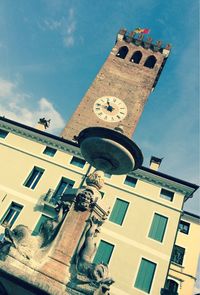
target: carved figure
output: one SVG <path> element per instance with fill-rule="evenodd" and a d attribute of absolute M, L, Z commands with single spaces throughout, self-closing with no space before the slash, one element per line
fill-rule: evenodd
<path fill-rule="evenodd" d="M 76 203 L 75 208 L 82 211 L 88 210 L 92 208 L 93 204 L 97 201 L 95 197 L 94 199 L 94 195 L 93 191 L 87 188 L 86 189 L 79 193 L 77 197 L 76 198 Z"/>
<path fill-rule="evenodd" d="M 89 228 L 86 233 L 85 235 L 85 239 L 84 244 L 81 250 L 80 254 L 80 258 L 82 262 L 92 263 L 91 262 L 92 258 L 96 250 L 96 241 L 95 241 L 97 236 L 100 231 L 99 226 L 99 222 L 98 224 L 97 220 L 93 217 L 86 221 L 89 223 Z"/>
<path fill-rule="evenodd" d="M 46 130 L 50 125 L 50 123 L 51 119 L 47 120 L 44 118 L 40 118 L 38 123 L 42 124 L 42 126 L 43 124 Z"/>
<path fill-rule="evenodd" d="M 96 251 L 96 238 L 100 230 L 100 226 L 104 223 L 93 216 L 87 220 L 88 224 L 86 228 L 86 232 L 79 245 L 76 256 L 76 266 L 78 273 L 85 275 L 89 279 L 89 283 L 97 288 L 101 288 L 103 285 L 105 290 L 109 290 L 111 285 L 114 281 L 110 276 L 109 271 L 107 265 L 102 263 L 98 264 L 92 263 L 92 259 Z"/>
<path fill-rule="evenodd" d="M 70 207 L 70 204 L 66 202 L 59 202 L 55 208 L 58 213 L 56 220 L 47 220 L 42 226 L 40 232 L 38 236 L 31 236 L 32 232 L 27 226 L 23 225 L 18 225 L 12 230 L 8 228 L 5 229 L 4 238 L 2 242 L 0 242 L 0 260 L 5 260 L 8 253 L 16 257 L 22 257 L 29 260 L 33 259 L 40 249 L 40 248 L 48 246 L 56 236 L 58 232 L 66 214 Z"/>
<path fill-rule="evenodd" d="M 57 214 L 56 218 L 53 220 L 47 219 L 42 225 L 40 230 L 39 237 L 41 240 L 41 247 L 44 247 L 51 243 L 52 241 L 56 236 L 65 217 L 70 208 L 71 204 L 68 202 L 62 201 L 58 201 L 60 202 L 57 202 L 55 210 L 56 210 Z"/>
<path fill-rule="evenodd" d="M 0 259 L 5 260 L 5 256 L 12 250 L 14 256 L 18 255 L 18 254 L 24 257 L 25 258 L 30 259 L 34 256 L 35 251 L 39 246 L 39 240 L 34 238 L 31 234 L 31 230 L 26 226 L 22 225 L 17 225 L 13 231 L 8 228 L 5 229 L 5 237 L 4 242 L 3 242 L 0 247 L 1 255 Z"/>
<path fill-rule="evenodd" d="M 88 186 L 92 186 L 96 188 L 98 190 L 99 190 L 103 187 L 104 183 L 104 173 L 103 171 L 95 170 L 93 173 L 89 174 L 86 180 L 86 182 Z"/>

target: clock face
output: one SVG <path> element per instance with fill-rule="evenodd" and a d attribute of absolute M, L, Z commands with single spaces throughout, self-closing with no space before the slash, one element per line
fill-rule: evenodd
<path fill-rule="evenodd" d="M 96 100 L 93 107 L 94 112 L 98 118 L 99 118 L 104 121 L 110 122 L 112 123 L 121 121 L 126 117 L 127 113 L 127 108 L 124 102 L 118 98 L 111 96 L 105 96 Z"/>

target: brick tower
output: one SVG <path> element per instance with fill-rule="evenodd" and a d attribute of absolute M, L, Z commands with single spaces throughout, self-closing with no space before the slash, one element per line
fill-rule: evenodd
<path fill-rule="evenodd" d="M 170 45 L 163 47 L 161 41 L 157 41 L 154 45 L 151 37 L 145 39 L 143 34 L 136 34 L 132 32 L 128 34 L 126 30 L 122 29 L 118 32 L 116 43 L 104 64 L 69 121 L 66 125 L 61 135 L 65 138 L 71 140 L 76 136 L 85 128 L 98 126 L 112 129 L 122 124 L 124 130 L 124 134 L 130 138 L 132 137 L 138 121 L 143 111 L 143 109 L 148 97 L 154 88 L 159 78 L 170 51 Z"/>

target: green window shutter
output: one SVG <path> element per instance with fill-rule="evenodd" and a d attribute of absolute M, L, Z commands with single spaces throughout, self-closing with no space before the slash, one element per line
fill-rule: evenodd
<path fill-rule="evenodd" d="M 109 220 L 120 225 L 122 225 L 124 219 L 129 203 L 120 199 L 117 198 L 114 206 L 110 216 Z"/>
<path fill-rule="evenodd" d="M 154 216 L 153 221 L 151 226 L 150 231 L 148 236 L 151 238 L 156 240 L 162 242 L 164 235 L 168 219 L 168 218 L 159 214 L 155 213 Z"/>
<path fill-rule="evenodd" d="M 108 264 L 110 260 L 114 247 L 113 245 L 102 240 L 101 240 L 95 256 L 93 262 L 98 264 L 103 262 L 104 264 Z"/>
<path fill-rule="evenodd" d="M 39 219 L 37 224 L 32 233 L 32 235 L 36 236 L 37 235 L 41 232 L 40 231 L 42 224 L 44 224 L 49 218 L 49 220 L 53 219 L 45 215 L 41 215 Z"/>
<path fill-rule="evenodd" d="M 138 288 L 139 289 L 148 293 L 150 293 L 152 283 L 156 267 L 156 264 L 143 258 L 142 257 L 141 263 L 139 269 L 134 287 Z"/>

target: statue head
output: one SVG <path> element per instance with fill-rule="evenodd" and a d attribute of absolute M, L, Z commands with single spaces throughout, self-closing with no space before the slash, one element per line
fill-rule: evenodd
<path fill-rule="evenodd" d="M 104 183 L 104 172 L 99 170 L 95 170 L 93 173 L 89 174 L 86 180 L 87 185 L 90 186 L 94 187 L 98 190 L 99 190 L 103 187 Z"/>

